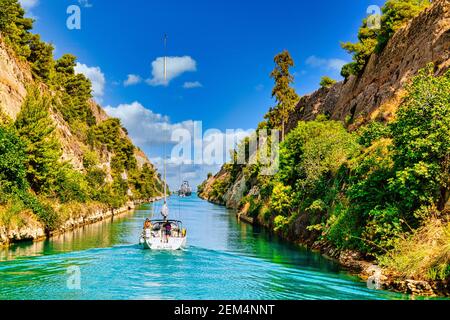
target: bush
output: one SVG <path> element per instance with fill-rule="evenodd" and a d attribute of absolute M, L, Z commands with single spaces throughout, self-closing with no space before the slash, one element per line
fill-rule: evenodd
<path fill-rule="evenodd" d="M 292 206 L 292 186 L 286 186 L 279 182 L 274 184 L 271 200 L 271 209 L 275 212 L 281 215 L 285 216 L 289 216 L 290 211 Z"/>
<path fill-rule="evenodd" d="M 334 211 L 326 223 L 323 233 L 323 237 L 339 248 L 361 249 L 362 246 L 360 238 L 362 231 L 360 217 L 353 211 L 348 209 L 348 205 L 338 204 Z"/>
<path fill-rule="evenodd" d="M 392 125 L 392 133 L 395 152 L 393 157 L 396 171 L 395 177 L 390 180 L 390 190 L 398 195 L 398 200 L 403 211 L 412 212 L 424 205 L 438 204 L 438 210 L 442 210 L 449 196 L 450 167 L 448 161 L 450 154 L 450 90 L 450 71 L 439 77 L 433 77 L 433 66 L 429 65 L 426 69 L 419 71 L 419 75 L 413 79 L 411 84 L 407 88 L 408 93 L 404 102 L 399 108 L 396 121 Z"/>
<path fill-rule="evenodd" d="M 26 179 L 26 169 L 24 164 L 26 160 L 25 147 L 23 143 L 17 135 L 10 129 L 5 129 L 0 126 L 0 178 L 1 192 L 12 192 L 15 187 L 22 190 L 28 189 L 28 183 Z"/>
<path fill-rule="evenodd" d="M 289 219 L 284 216 L 280 215 L 279 215 L 274 218 L 274 231 L 277 232 L 286 232 L 286 230 L 288 226 Z"/>
<path fill-rule="evenodd" d="M 321 87 L 325 88 L 329 88 L 335 84 L 336 82 L 336 80 L 329 78 L 331 77 L 324 76 L 321 78 L 320 85 Z"/>
<path fill-rule="evenodd" d="M 373 142 L 381 139 L 382 138 L 390 138 L 390 127 L 387 125 L 376 121 L 372 121 L 367 125 L 359 128 L 358 133 L 359 137 L 358 141 L 362 146 L 367 147 L 371 146 Z"/>
<path fill-rule="evenodd" d="M 90 193 L 85 177 L 83 174 L 74 170 L 69 166 L 66 165 L 60 168 L 55 182 L 55 193 L 62 203 L 74 201 L 82 202 L 83 203 L 90 199 L 89 195 Z"/>
<path fill-rule="evenodd" d="M 38 218 L 44 225 L 47 232 L 55 230 L 60 226 L 61 220 L 59 216 L 49 203 L 45 202 L 38 198 L 34 195 L 28 192 L 20 191 L 18 194 L 18 199 L 23 202 L 26 207 L 31 209 Z"/>

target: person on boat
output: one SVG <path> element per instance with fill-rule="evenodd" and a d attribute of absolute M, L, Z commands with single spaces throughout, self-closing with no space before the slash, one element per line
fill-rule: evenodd
<path fill-rule="evenodd" d="M 171 235 L 171 231 L 172 227 L 170 222 L 166 221 L 168 222 L 165 222 L 163 226 L 164 236 L 165 236 L 164 239 L 167 244 L 169 241 L 169 239 Z"/>
<path fill-rule="evenodd" d="M 144 223 L 144 225 L 143 236 L 147 238 L 150 237 L 152 228 L 152 224 L 150 220 L 150 219 L 147 218 Z"/>
<path fill-rule="evenodd" d="M 162 215 L 164 220 L 167 220 L 169 214 L 169 210 L 166 200 L 164 200 L 164 203 L 161 209 L 161 215 Z"/>
<path fill-rule="evenodd" d="M 152 228 L 152 224 L 150 220 L 147 218 L 144 223 L 144 229 L 150 229 Z"/>

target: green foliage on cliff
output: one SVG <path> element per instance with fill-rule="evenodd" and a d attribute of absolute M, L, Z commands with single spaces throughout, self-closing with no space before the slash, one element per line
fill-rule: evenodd
<path fill-rule="evenodd" d="M 27 177 L 32 188 L 37 192 L 50 193 L 53 185 L 55 184 L 57 173 L 56 166 L 62 153 L 55 132 L 55 126 L 50 116 L 50 98 L 46 96 L 42 96 L 38 90 L 32 90 L 28 95 L 16 120 L 15 125 L 18 134 L 26 147 L 26 152 L 27 156 L 25 164 L 27 171 Z"/>
<path fill-rule="evenodd" d="M 31 66 L 32 71 L 35 78 L 46 82 L 51 80 L 53 73 L 53 46 L 40 40 L 40 36 L 30 32 L 33 26 L 33 19 L 24 17 L 25 13 L 17 0 L 0 0 L 0 31 L 5 38 L 5 40 L 17 54 L 21 58 L 29 62 Z"/>
<path fill-rule="evenodd" d="M 431 0 L 388 0 L 383 7 L 381 17 L 375 14 L 363 20 L 362 25 L 359 30 L 358 35 L 358 41 L 354 43 L 348 42 L 342 43 L 342 47 L 353 56 L 353 62 L 345 65 L 342 69 L 341 74 L 345 79 L 352 75 L 358 75 L 363 71 L 371 55 L 375 52 L 380 53 L 384 48 L 389 40 L 397 30 L 401 28 L 406 23 L 419 14 L 423 10 L 430 5 Z"/>
<path fill-rule="evenodd" d="M 327 76 L 324 76 L 321 78 L 320 85 L 323 88 L 329 88 L 335 84 L 336 82 L 337 81 Z"/>
<path fill-rule="evenodd" d="M 239 169 L 228 185 L 232 185 L 242 174 L 252 183 L 246 189 L 241 204 L 248 214 L 258 218 L 278 233 L 291 235 L 300 228 L 308 230 L 307 239 L 323 240 L 341 249 L 353 249 L 378 258 L 387 266 L 407 276 L 431 279 L 443 279 L 450 274 L 450 257 L 448 253 L 448 224 L 445 219 L 444 208 L 450 197 L 450 90 L 450 71 L 441 76 L 435 76 L 432 64 L 419 72 L 406 88 L 407 94 L 399 108 L 395 120 L 387 124 L 372 122 L 350 134 L 340 122 L 331 121 L 322 116 L 313 121 L 299 122 L 297 127 L 288 133 L 280 147 L 279 170 L 274 176 L 261 176 L 257 165 L 240 166 L 229 164 L 222 169 L 229 173 Z M 220 198 L 228 189 L 217 188 L 215 196 Z M 260 191 L 249 193 L 255 186 Z"/>
<path fill-rule="evenodd" d="M 162 187 L 157 178 L 155 169 L 149 164 L 138 165 L 135 155 L 136 149 L 126 135 L 126 131 L 118 119 L 99 120 L 94 116 L 95 108 L 100 108 L 92 100 L 92 84 L 84 75 L 75 73 L 76 57 L 67 53 L 57 60 L 53 59 L 53 46 L 40 40 L 40 35 L 31 33 L 34 20 L 24 17 L 24 11 L 17 0 L 0 0 L 0 30 L 3 40 L 12 49 L 19 60 L 29 65 L 34 79 L 20 113 L 15 121 L 0 112 L 0 218 L 10 221 L 22 211 L 32 211 L 49 231 L 56 229 L 67 215 L 62 208 L 66 208 L 100 202 L 114 208 L 121 207 L 127 200 L 148 198 L 159 194 Z M 61 116 L 69 126 L 73 139 L 78 141 L 83 155 L 83 169 L 75 168 L 69 163 L 62 160 L 62 135 L 66 136 L 65 128 L 56 129 L 56 124 L 62 121 Z M 106 163 L 105 151 L 112 153 L 111 166 L 110 171 Z"/>
<path fill-rule="evenodd" d="M 53 84 L 56 88 L 61 89 L 57 92 L 59 93 L 60 101 L 57 105 L 65 120 L 75 128 L 76 121 L 84 123 L 88 126 L 93 126 L 96 122 L 88 103 L 89 99 L 92 98 L 92 93 L 91 82 L 84 75 L 75 73 L 76 57 L 70 54 L 65 54 L 59 59 L 55 61 L 55 77 Z"/>
<path fill-rule="evenodd" d="M 23 143 L 12 129 L 2 128 L 0 125 L 0 173 L 1 193 L 8 193 L 15 189 L 20 189 L 22 190 L 27 188 L 28 184 L 26 177 L 26 169 L 24 164 L 26 157 L 25 149 Z"/>

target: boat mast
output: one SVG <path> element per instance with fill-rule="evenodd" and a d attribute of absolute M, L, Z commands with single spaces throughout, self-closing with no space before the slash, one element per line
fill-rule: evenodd
<path fill-rule="evenodd" d="M 164 157 L 164 200 L 166 203 L 167 195 L 167 189 L 166 174 L 166 160 Z"/>
<path fill-rule="evenodd" d="M 164 38 L 164 83 L 166 86 L 167 82 L 167 53 L 166 55 L 167 49 L 167 36 L 165 33 Z"/>
<path fill-rule="evenodd" d="M 166 52 L 167 46 L 167 36 L 165 33 L 164 38 L 164 81 L 165 85 L 167 81 L 167 56 Z M 164 200 L 166 204 L 167 196 L 167 191 L 166 172 L 166 165 L 165 144 L 164 147 Z"/>

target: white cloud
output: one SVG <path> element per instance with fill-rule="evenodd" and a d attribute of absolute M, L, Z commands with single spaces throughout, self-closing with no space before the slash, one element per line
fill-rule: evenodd
<path fill-rule="evenodd" d="M 125 85 L 123 86 L 130 86 L 138 84 L 142 82 L 142 78 L 138 75 L 133 74 L 129 74 L 123 84 Z"/>
<path fill-rule="evenodd" d="M 183 88 L 186 89 L 200 88 L 204 86 L 198 81 L 194 81 L 196 82 L 186 82 L 183 84 Z"/>
<path fill-rule="evenodd" d="M 25 10 L 29 10 L 37 6 L 39 2 L 39 0 L 19 0 L 19 1 L 21 5 Z"/>
<path fill-rule="evenodd" d="M 77 63 L 75 67 L 75 72 L 78 74 L 82 74 L 86 76 L 92 83 L 93 95 L 97 102 L 101 102 L 102 98 L 104 94 L 104 89 L 106 80 L 104 75 L 99 67 L 89 67 L 85 64 Z"/>
<path fill-rule="evenodd" d="M 152 62 L 152 79 L 148 79 L 147 82 L 149 85 L 156 86 L 166 86 L 174 79 L 186 72 L 194 72 L 197 70 L 196 65 L 196 61 L 189 56 L 185 56 L 181 57 L 167 57 L 167 80 L 164 80 L 164 57 L 160 57 Z"/>
<path fill-rule="evenodd" d="M 340 72 L 343 66 L 347 63 L 345 60 L 333 58 L 329 59 L 322 58 L 312 55 L 314 56 L 311 56 L 306 60 L 306 64 L 312 67 L 321 68 L 337 72 Z"/>
<path fill-rule="evenodd" d="M 134 143 L 143 148 L 146 146 L 151 146 L 155 144 L 169 143 L 171 142 L 172 132 L 177 129 L 186 129 L 192 132 L 194 124 L 194 122 L 190 120 L 172 124 L 167 116 L 155 113 L 152 111 L 146 108 L 139 102 L 134 102 L 130 104 L 121 104 L 116 107 L 106 106 L 105 111 L 111 116 L 121 119 L 122 123 L 129 133 Z"/>
<path fill-rule="evenodd" d="M 203 164 L 188 162 L 184 154 L 174 153 L 172 148 L 177 142 L 172 141 L 172 133 L 179 129 L 189 132 L 191 138 L 194 139 L 194 128 L 196 124 L 193 120 L 189 120 L 172 124 L 168 116 L 162 115 L 144 107 L 141 103 L 136 101 L 130 104 L 121 104 L 116 107 L 108 106 L 104 110 L 111 116 L 121 119 L 122 124 L 127 130 L 133 142 L 144 150 L 158 150 L 150 160 L 158 169 L 161 174 L 163 173 L 162 148 L 168 148 L 163 152 L 171 158 L 166 160 L 167 174 L 167 180 L 172 190 L 178 190 L 182 180 L 189 180 L 190 184 L 194 188 L 204 180 L 208 172 L 216 172 L 223 161 L 228 161 L 230 157 L 229 149 L 231 149 L 243 139 L 251 134 L 254 130 L 227 130 L 225 133 L 218 130 L 207 130 L 203 132 L 202 137 L 204 138 L 200 149 L 196 151 L 191 148 L 190 160 L 198 159 L 199 153 Z M 218 154 L 214 153 L 213 157 L 220 154 L 222 150 L 223 155 L 217 159 L 220 163 L 209 161 L 208 150 L 212 149 L 217 150 Z"/>

